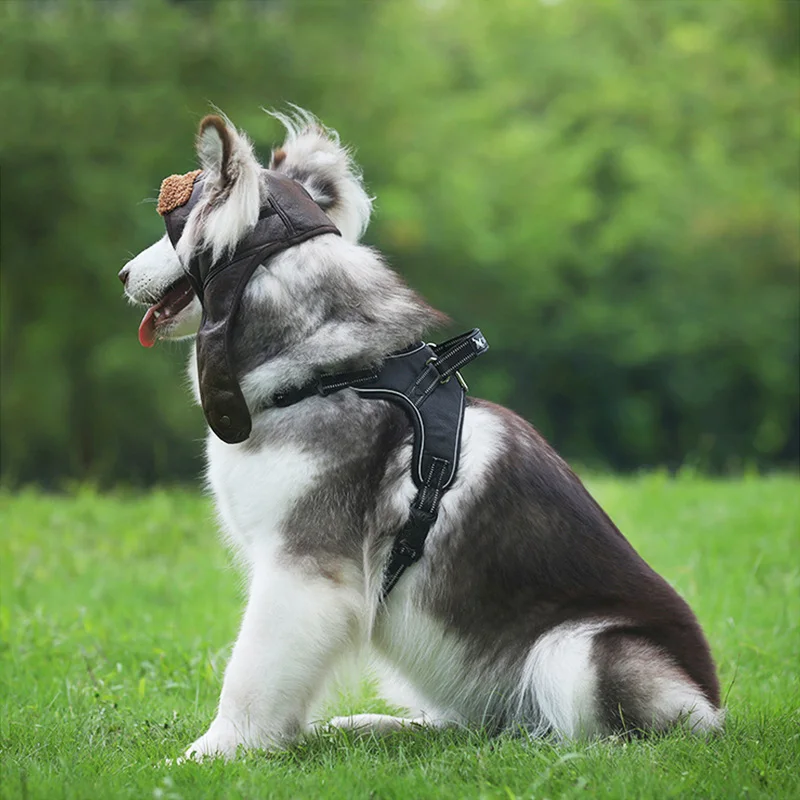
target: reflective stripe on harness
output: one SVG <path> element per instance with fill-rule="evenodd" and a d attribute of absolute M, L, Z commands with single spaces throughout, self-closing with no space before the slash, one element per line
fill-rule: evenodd
<path fill-rule="evenodd" d="M 389 356 L 379 368 L 323 375 L 305 385 L 276 394 L 271 401 L 273 406 L 286 407 L 312 396 L 325 396 L 350 387 L 363 398 L 385 400 L 399 405 L 409 418 L 414 432 L 412 453 L 411 474 L 417 489 L 408 520 L 396 536 L 384 576 L 382 599 L 386 597 L 406 569 L 422 557 L 426 538 L 437 518 L 441 499 L 455 477 L 458 465 L 467 386 L 458 370 L 487 350 L 489 345 L 478 328 L 438 345 L 419 343 Z"/>

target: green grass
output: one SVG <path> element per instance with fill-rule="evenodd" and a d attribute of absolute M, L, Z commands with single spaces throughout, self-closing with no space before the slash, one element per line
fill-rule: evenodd
<path fill-rule="evenodd" d="M 794 477 L 754 478 L 719 483 L 687 476 L 672 480 L 656 475 L 629 480 L 594 478 L 590 487 L 642 554 L 686 596 L 702 621 L 717 659 L 729 710 L 726 734 L 706 742 L 678 734 L 644 741 L 554 745 L 506 737 L 492 740 L 478 732 L 405 732 L 382 739 L 353 740 L 343 733 L 324 735 L 282 754 L 246 756 L 235 762 L 166 766 L 165 758 L 178 756 L 212 719 L 225 657 L 236 630 L 241 604 L 240 582 L 215 534 L 209 502 L 185 492 L 103 496 L 84 489 L 69 497 L 0 494 L 1 758 L 0 797 L 63 798 L 327 797 L 356 798 L 484 797 L 489 798 L 628 797 L 800 797 L 800 485 Z M 366 689 L 358 710 L 381 710 L 381 704 Z"/>

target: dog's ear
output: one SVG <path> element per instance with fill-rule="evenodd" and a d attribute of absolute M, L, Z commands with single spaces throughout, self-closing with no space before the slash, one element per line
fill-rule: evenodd
<path fill-rule="evenodd" d="M 230 175 L 230 165 L 233 146 L 233 135 L 223 118 L 217 115 L 208 115 L 201 121 L 197 137 L 196 147 L 201 166 L 204 171 L 224 180 Z"/>
<path fill-rule="evenodd" d="M 295 113 L 287 114 L 268 112 L 285 126 L 287 134 L 284 144 L 272 153 L 270 169 L 278 171 L 301 183 L 311 196 L 338 227 L 345 239 L 355 242 L 360 238 L 366 228 L 370 218 L 372 202 L 365 189 L 360 170 L 354 161 L 349 150 L 341 144 L 337 133 L 321 124 L 313 115 L 297 107 L 293 107 Z"/>
<path fill-rule="evenodd" d="M 215 261 L 225 250 L 233 250 L 243 234 L 257 222 L 260 208 L 260 176 L 263 169 L 254 154 L 251 143 L 244 134 L 236 130 L 225 116 L 214 114 L 205 117 L 200 124 L 196 141 L 196 150 L 203 172 L 203 197 L 205 211 L 202 215 L 202 229 L 197 235 L 212 246 Z"/>

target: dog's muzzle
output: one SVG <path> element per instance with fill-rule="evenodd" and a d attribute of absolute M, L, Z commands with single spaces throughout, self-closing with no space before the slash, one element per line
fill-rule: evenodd
<path fill-rule="evenodd" d="M 252 425 L 251 416 L 235 373 L 230 338 L 233 320 L 239 308 L 244 291 L 256 268 L 278 253 L 311 238 L 328 233 L 340 234 L 339 230 L 299 183 L 274 172 L 265 170 L 268 183 L 268 199 L 261 209 L 257 225 L 238 245 L 232 255 L 213 261 L 209 248 L 194 255 L 186 268 L 188 278 L 202 306 L 203 312 L 196 342 L 199 383 L 202 407 L 210 428 L 222 440 L 233 445 L 248 439 Z M 158 204 L 171 244 L 176 248 L 192 211 L 202 195 L 203 176 L 200 170 L 181 176 L 169 176 L 162 184 Z"/>

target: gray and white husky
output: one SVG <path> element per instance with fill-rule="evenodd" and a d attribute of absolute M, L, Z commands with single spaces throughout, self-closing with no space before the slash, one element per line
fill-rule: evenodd
<path fill-rule="evenodd" d="M 207 477 L 227 538 L 246 564 L 249 595 L 239 634 L 226 670 L 216 719 L 187 750 L 187 756 L 234 756 L 238 748 L 285 747 L 309 728 L 312 705 L 339 660 L 367 645 L 416 710 L 407 718 L 365 714 L 332 720 L 332 724 L 367 731 L 389 731 L 408 725 L 467 725 L 564 737 L 594 736 L 626 731 L 663 731 L 679 723 L 698 733 L 721 728 L 723 716 L 715 667 L 700 626 L 686 603 L 635 551 L 565 463 L 527 422 L 500 406 L 471 398 L 465 413 L 460 468 L 427 541 L 423 559 L 407 570 L 384 603 L 381 599 L 382 578 L 394 537 L 405 523 L 415 491 L 410 472 L 411 427 L 398 405 L 359 398 L 353 390 L 308 399 L 286 408 L 264 407 L 277 390 L 304 384 L 319 374 L 374 364 L 417 341 L 445 319 L 397 276 L 375 250 L 358 243 L 370 219 L 371 203 L 347 148 L 309 114 L 281 117 L 288 131 L 284 144 L 273 152 L 269 168 L 300 182 L 343 233 L 319 236 L 282 252 L 256 269 L 235 319 L 233 349 L 237 375 L 253 418 L 252 435 L 240 445 L 207 436 Z M 131 260 L 120 273 L 129 300 L 149 307 L 139 332 L 142 343 L 191 336 L 198 331 L 202 309 L 183 272 L 197 248 L 212 248 L 215 257 L 231 250 L 255 226 L 266 190 L 265 171 L 244 134 L 218 120 L 201 128 L 197 141 L 204 191 L 175 249 L 166 236 Z M 198 395 L 195 359 L 189 369 Z"/>

